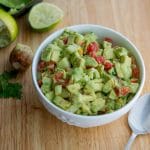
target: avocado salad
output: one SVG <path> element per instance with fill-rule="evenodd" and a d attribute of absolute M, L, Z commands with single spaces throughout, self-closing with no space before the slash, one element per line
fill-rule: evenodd
<path fill-rule="evenodd" d="M 102 40 L 99 40 L 95 33 L 91 32 L 82 34 L 71 30 L 66 29 L 60 36 L 52 41 L 43 51 L 40 58 L 37 69 L 37 78 L 39 86 L 41 90 L 48 100 L 62 109 L 69 112 L 81 115 L 98 115 L 112 112 L 122 107 L 128 103 L 136 93 L 139 87 L 140 80 L 139 77 L 140 72 L 135 59 L 129 52 L 125 47 L 115 45 L 112 39 L 107 37 Z"/>

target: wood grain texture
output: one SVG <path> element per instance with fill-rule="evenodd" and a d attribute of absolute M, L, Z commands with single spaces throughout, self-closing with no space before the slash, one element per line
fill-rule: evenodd
<path fill-rule="evenodd" d="M 6 100 L 0 99 L 0 150 L 84 150 L 82 149 L 91 150 L 123 150 L 124 147 L 131 133 L 127 123 L 127 115 L 112 123 L 104 126 L 87 129 L 84 129 L 70 126 L 60 121 L 46 111 L 42 104 L 39 101 L 32 84 L 31 73 L 31 69 L 29 69 L 23 76 L 19 78 L 23 85 L 23 97 L 21 101 L 17 101 L 12 99 Z M 65 14 L 64 20 L 52 31 L 44 33 L 34 33 L 29 27 L 26 20 L 26 16 L 17 19 L 20 31 L 17 41 L 31 46 L 35 52 L 39 44 L 51 33 L 63 27 L 71 25 L 85 23 L 98 24 L 110 27 L 122 33 L 130 39 L 139 49 L 144 59 L 146 67 L 146 82 L 142 94 L 150 91 L 150 41 L 150 0 L 50 0 L 48 1 L 55 4 L 64 10 Z M 145 135 L 143 136 L 139 136 L 134 143 L 132 149 L 135 150 L 150 150 L 150 135 Z M 9 61 L 8 63 L 9 54 L 14 46 L 15 42 L 10 46 L 1 50 L 0 53 L 0 71 L 3 71 L 9 67 Z"/>

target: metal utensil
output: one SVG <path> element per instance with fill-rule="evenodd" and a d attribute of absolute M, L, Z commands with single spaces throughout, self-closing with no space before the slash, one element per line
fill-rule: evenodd
<path fill-rule="evenodd" d="M 125 146 L 125 150 L 130 150 L 132 144 L 137 135 L 150 133 L 150 94 L 145 94 L 144 96 L 140 97 L 138 101 L 135 105 L 130 112 L 128 117 L 128 121 L 129 125 L 132 130 L 132 134 L 128 141 L 127 145 Z"/>

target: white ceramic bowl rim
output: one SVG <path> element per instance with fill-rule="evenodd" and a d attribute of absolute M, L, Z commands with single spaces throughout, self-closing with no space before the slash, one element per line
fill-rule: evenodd
<path fill-rule="evenodd" d="M 114 115 L 126 107 L 131 103 L 137 99 L 140 95 L 141 92 L 144 85 L 145 79 L 145 69 L 144 62 L 141 55 L 139 51 L 133 43 L 129 41 L 129 39 L 125 37 L 125 36 L 118 32 L 110 28 L 99 25 L 89 24 L 81 24 L 79 25 L 69 26 L 59 30 L 53 33 L 46 38 L 40 45 L 36 51 L 36 52 L 33 59 L 32 66 L 32 77 L 34 85 L 37 91 L 40 95 L 46 102 L 47 103 L 62 113 L 64 113 L 72 116 L 77 117 L 81 119 L 89 119 L 105 117 L 106 115 L 106 117 L 114 114 Z M 136 51 L 141 62 L 141 73 L 142 71 L 141 77 L 141 81 L 140 86 L 137 92 L 130 102 L 129 102 L 124 106 L 121 108 L 110 113 L 97 115 L 93 116 L 87 116 L 76 114 L 69 112 L 66 111 L 60 108 L 51 102 L 45 97 L 40 88 L 38 85 L 37 80 L 37 58 L 39 61 L 39 56 L 40 56 L 43 49 L 41 49 L 47 42 L 47 40 L 52 36 L 56 37 L 54 36 L 59 32 L 60 32 L 64 31 L 65 28 L 69 29 L 69 28 L 73 30 L 73 28 L 78 27 L 78 26 L 83 27 L 95 27 L 111 31 L 120 36 L 133 47 Z"/>

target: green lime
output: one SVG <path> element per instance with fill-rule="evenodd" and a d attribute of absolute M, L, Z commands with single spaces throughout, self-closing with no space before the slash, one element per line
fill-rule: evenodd
<path fill-rule="evenodd" d="M 60 22 L 63 17 L 64 14 L 62 10 L 56 6 L 52 4 L 44 2 L 42 2 L 38 4 L 33 7 L 30 12 L 28 18 L 30 24 L 32 28 L 38 31 L 45 31 L 54 27 L 55 27 L 56 24 Z"/>
<path fill-rule="evenodd" d="M 18 28 L 17 24 L 15 20 L 10 14 L 6 12 L 2 9 L 0 9 L 0 48 L 2 48 L 7 46 L 13 41 L 14 41 L 18 33 Z"/>

